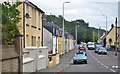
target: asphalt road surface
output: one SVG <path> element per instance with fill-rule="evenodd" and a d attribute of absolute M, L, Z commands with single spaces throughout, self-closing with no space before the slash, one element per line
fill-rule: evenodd
<path fill-rule="evenodd" d="M 63 72 L 118 72 L 118 67 L 117 69 L 118 65 L 118 57 L 114 55 L 114 52 L 112 51 L 108 51 L 108 55 L 99 55 L 96 53 L 94 53 L 94 50 L 88 50 L 86 51 L 88 58 L 88 64 L 73 64 L 71 60 L 71 64 L 62 71 Z"/>

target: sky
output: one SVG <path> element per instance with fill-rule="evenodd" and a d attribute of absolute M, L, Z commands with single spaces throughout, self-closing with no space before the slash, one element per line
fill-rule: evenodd
<path fill-rule="evenodd" d="M 75 20 L 77 19 L 81 19 L 85 20 L 86 24 L 87 23 L 89 22 L 89 26 L 91 27 L 95 27 L 97 28 L 101 27 L 101 28 L 106 30 L 106 15 L 107 17 L 107 29 L 108 31 L 111 27 L 112 22 L 114 25 L 115 23 L 115 18 L 118 17 L 118 4 L 119 0 L 28 0 L 30 1 L 36 5 L 45 12 L 45 14 L 49 15 L 50 14 L 57 15 L 55 16 L 62 15 L 63 13 L 63 2 L 66 2 L 67 1 L 71 3 L 66 3 L 64 6 L 64 18 L 69 21 Z"/>
<path fill-rule="evenodd" d="M 75 20 L 78 19 L 82 19 L 86 21 L 84 22 L 89 22 L 89 26 L 91 27 L 95 27 L 97 28 L 101 27 L 101 28 L 106 30 L 106 15 L 107 17 L 107 29 L 108 31 L 111 27 L 112 22 L 114 25 L 115 23 L 115 18 L 118 17 L 118 4 L 119 0 L 49 0 L 51 1 L 45 0 L 28 0 L 34 3 L 47 14 L 49 15 L 50 14 L 57 15 L 55 16 L 61 15 L 63 14 L 63 2 L 66 2 L 67 1 L 71 3 L 66 3 L 64 6 L 65 7 L 64 10 L 64 18 L 69 21 Z"/>

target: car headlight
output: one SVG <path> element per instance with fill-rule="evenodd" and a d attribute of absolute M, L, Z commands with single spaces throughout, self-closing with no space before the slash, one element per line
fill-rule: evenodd
<path fill-rule="evenodd" d="M 73 61 L 75 58 L 76 57 L 73 57 Z"/>

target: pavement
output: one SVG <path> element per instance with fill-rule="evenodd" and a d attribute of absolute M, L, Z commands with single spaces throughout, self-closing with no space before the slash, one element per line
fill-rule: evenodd
<path fill-rule="evenodd" d="M 77 50 L 78 49 L 75 49 L 71 50 L 71 51 L 66 53 L 66 54 L 60 56 L 60 63 L 58 65 L 48 68 L 43 69 L 37 72 L 60 72 L 64 70 L 65 68 L 69 66 L 72 58 L 73 58 L 74 54 Z"/>

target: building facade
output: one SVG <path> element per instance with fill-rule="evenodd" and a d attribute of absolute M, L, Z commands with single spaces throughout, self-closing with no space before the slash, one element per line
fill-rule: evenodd
<path fill-rule="evenodd" d="M 111 28 L 106 37 L 106 45 L 109 46 L 115 46 L 116 38 L 116 27 L 115 26 Z M 117 27 L 117 42 L 119 42 L 120 40 L 119 34 L 120 30 L 120 27 Z"/>
<path fill-rule="evenodd" d="M 19 32 L 23 35 L 23 39 L 22 42 L 23 48 L 27 46 L 42 46 L 42 17 L 44 13 L 44 12 L 35 5 L 32 3 L 28 1 L 24 1 L 19 5 L 18 9 L 20 12 L 21 19 L 19 23 L 18 22 L 18 26 Z"/>

